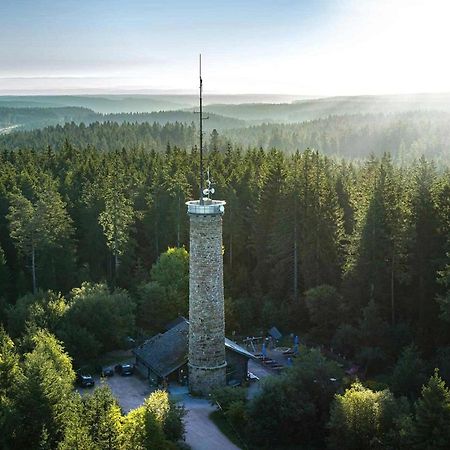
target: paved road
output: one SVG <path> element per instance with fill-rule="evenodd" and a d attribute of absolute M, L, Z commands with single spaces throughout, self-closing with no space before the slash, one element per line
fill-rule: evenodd
<path fill-rule="evenodd" d="M 216 409 L 206 400 L 193 398 L 186 396 L 183 400 L 187 413 L 185 418 L 186 432 L 186 442 L 191 446 L 192 450 L 239 450 L 239 448 L 230 441 L 215 425 L 209 418 L 209 414 Z"/>

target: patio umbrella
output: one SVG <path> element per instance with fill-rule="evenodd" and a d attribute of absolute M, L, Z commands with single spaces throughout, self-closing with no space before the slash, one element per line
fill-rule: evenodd
<path fill-rule="evenodd" d="M 294 354 L 297 355 L 298 355 L 299 351 L 299 339 L 297 334 L 294 338 Z"/>

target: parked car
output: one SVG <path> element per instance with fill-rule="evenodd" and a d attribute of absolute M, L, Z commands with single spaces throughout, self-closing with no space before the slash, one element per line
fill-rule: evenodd
<path fill-rule="evenodd" d="M 101 376 L 104 377 L 110 377 L 114 376 L 114 372 L 113 368 L 109 367 L 102 367 L 101 372 Z"/>
<path fill-rule="evenodd" d="M 93 377 L 91 375 L 87 375 L 79 373 L 78 372 L 76 379 L 77 384 L 81 387 L 92 387 L 95 385 L 95 381 Z"/>
<path fill-rule="evenodd" d="M 123 376 L 133 375 L 132 374 L 134 373 L 134 366 L 131 364 L 119 364 L 115 366 L 115 371 Z"/>

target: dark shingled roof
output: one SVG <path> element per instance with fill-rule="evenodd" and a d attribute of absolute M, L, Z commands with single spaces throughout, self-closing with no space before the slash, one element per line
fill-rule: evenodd
<path fill-rule="evenodd" d="M 187 319 L 182 316 L 179 316 L 179 317 L 172 321 L 167 324 L 166 323 L 165 330 L 167 331 L 180 324 L 187 321 Z"/>
<path fill-rule="evenodd" d="M 144 363 L 161 377 L 165 377 L 187 362 L 188 358 L 188 335 L 189 323 L 185 320 L 164 333 L 155 335 L 140 346 L 134 349 L 133 352 L 136 356 L 142 359 Z"/>
<path fill-rule="evenodd" d="M 188 362 L 188 342 L 189 322 L 183 318 L 180 322 L 164 333 L 155 335 L 137 348 L 133 349 L 133 353 L 143 361 L 146 366 L 150 368 L 161 377 L 165 377 L 183 365 Z M 243 348 L 229 339 L 225 338 L 225 348 L 249 358 L 254 358 L 254 356 Z"/>

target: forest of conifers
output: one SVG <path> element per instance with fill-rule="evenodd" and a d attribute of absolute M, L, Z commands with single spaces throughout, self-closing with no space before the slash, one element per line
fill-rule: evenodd
<path fill-rule="evenodd" d="M 447 344 L 449 338 L 436 297 L 445 293 L 445 273 L 450 225 L 450 179 L 448 170 L 422 158 L 406 166 L 394 164 L 388 154 L 356 163 L 332 160 L 311 149 L 287 155 L 278 150 L 240 149 L 230 144 L 221 148 L 219 136 L 213 132 L 206 162 L 218 196 L 228 201 L 224 221 L 224 256 L 226 293 L 241 318 L 248 316 L 235 325 L 243 334 L 271 322 L 305 331 L 311 324 L 302 308 L 306 290 L 325 284 L 335 287 L 343 298 L 329 312 L 335 327 L 358 322 L 363 308 L 373 301 L 379 309 L 382 318 L 406 334 L 413 333 L 418 343 L 425 349 Z M 153 263 L 170 246 L 188 246 L 188 219 L 184 202 L 198 195 L 198 153 L 196 147 L 180 147 L 169 142 L 177 143 L 195 131 L 177 124 L 154 128 L 160 142 L 169 141 L 163 152 L 132 145 L 119 151 L 99 151 L 93 146 L 80 146 L 87 133 L 95 143 L 96 135 L 108 132 L 117 125 L 105 124 L 91 128 L 71 126 L 68 140 L 57 151 L 50 148 L 10 150 L 5 146 L 1 153 L 0 204 L 1 211 L 0 240 L 5 259 L 2 269 L 1 292 L 10 304 L 32 289 L 30 241 L 34 246 L 36 288 L 67 292 L 84 281 L 104 281 L 132 290 L 146 278 Z M 26 228 L 31 220 L 36 220 L 36 230 L 28 237 Z M 134 129 L 137 140 L 142 126 Z M 52 129 L 33 133 L 51 134 Z M 290 314 L 292 307 L 299 314 Z"/>
<path fill-rule="evenodd" d="M 357 362 L 366 377 L 382 376 L 409 349 L 413 363 L 427 361 L 412 373 L 409 387 L 397 380 L 398 393 L 417 393 L 433 367 L 439 367 L 442 378 L 450 381 L 450 171 L 445 165 L 426 158 L 391 158 L 388 153 L 352 161 L 330 157 L 313 149 L 285 152 L 277 148 L 240 147 L 213 130 L 208 141 L 206 161 L 216 192 L 215 198 L 227 201 L 223 223 L 224 268 L 227 330 L 243 336 L 259 332 L 275 325 L 284 332 L 294 332 L 314 344 L 321 344 Z M 39 317 L 39 310 L 25 310 L 34 304 L 30 292 L 35 292 L 42 308 L 70 308 L 70 302 L 94 294 L 106 298 L 108 290 L 114 291 L 120 305 L 110 302 L 126 319 L 117 329 L 134 336 L 153 334 L 178 314 L 187 314 L 187 292 L 182 285 L 174 297 L 155 287 L 157 259 L 170 247 L 184 247 L 189 251 L 189 232 L 185 201 L 198 197 L 198 150 L 195 146 L 195 127 L 178 124 L 158 125 L 105 124 L 71 125 L 5 136 L 0 142 L 0 318 L 12 338 L 22 337 L 31 317 Z M 81 331 L 82 313 L 73 312 L 73 318 L 80 321 L 77 329 L 47 325 L 64 343 L 77 364 L 86 363 L 115 340 Z M 86 344 L 85 353 L 73 342 Z M 182 250 L 168 252 L 185 258 Z"/>
<path fill-rule="evenodd" d="M 358 113 L 343 115 L 319 116 L 313 120 L 295 123 L 276 123 L 260 121 L 251 126 L 245 121 L 213 114 L 209 114 L 204 124 L 208 134 L 213 133 L 211 147 L 223 149 L 230 145 L 243 148 L 275 148 L 287 153 L 313 148 L 328 156 L 361 161 L 373 154 L 380 156 L 386 152 L 390 153 L 394 162 L 402 165 L 409 164 L 423 156 L 432 160 L 438 165 L 449 165 L 450 159 L 447 146 L 450 139 L 450 113 L 443 111 L 411 111 L 402 113 L 380 114 L 364 114 Z M 66 139 L 77 144 L 81 148 L 88 146 L 104 151 L 138 148 L 164 151 L 168 143 L 183 148 L 190 148 L 198 143 L 198 132 L 193 122 L 196 118 L 192 112 L 180 111 L 164 111 L 147 114 L 132 114 L 128 113 L 104 115 L 82 108 L 69 108 L 45 109 L 39 108 L 19 109 L 9 108 L 14 112 L 11 116 L 0 106 L 0 148 L 17 149 L 31 148 L 40 151 L 50 145 L 56 151 L 62 147 Z M 1 135 L 1 127 L 21 123 L 19 130 L 42 126 L 42 121 L 47 120 L 56 126 L 24 132 L 17 132 Z"/>

